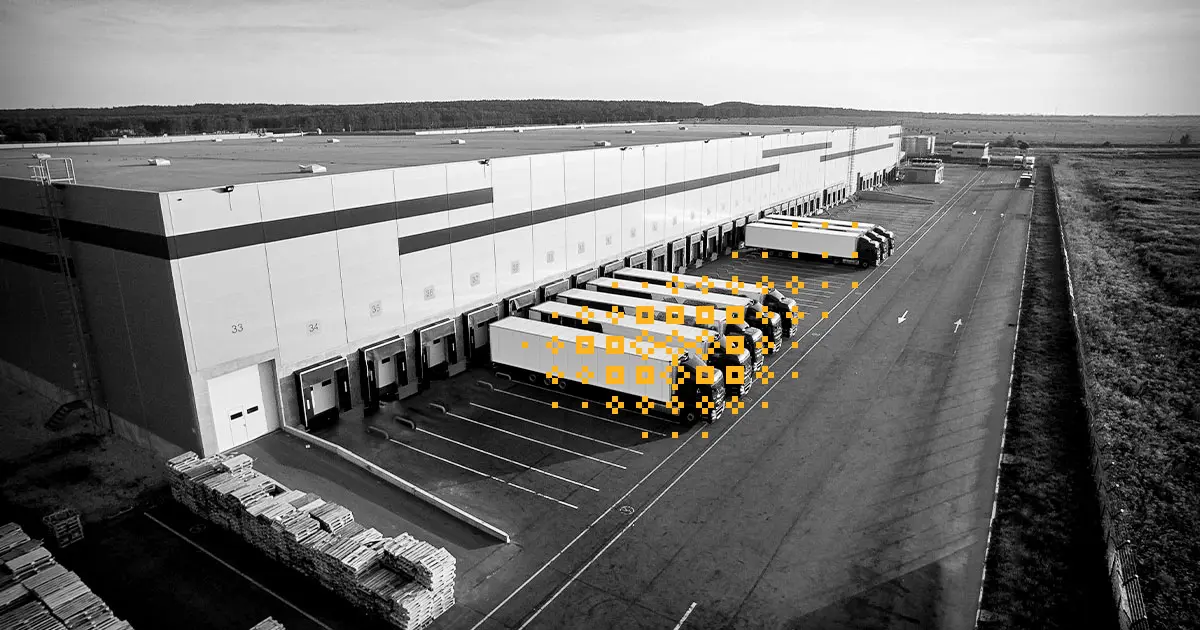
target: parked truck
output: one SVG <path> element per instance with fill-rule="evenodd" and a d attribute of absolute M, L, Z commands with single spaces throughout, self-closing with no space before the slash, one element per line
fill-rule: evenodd
<path fill-rule="evenodd" d="M 614 336 L 636 340 L 639 347 L 654 347 L 658 344 L 691 352 L 696 357 L 726 374 L 727 395 L 737 395 L 744 397 L 750 393 L 754 381 L 752 356 L 744 347 L 737 353 L 728 352 L 725 336 L 721 332 L 698 327 L 654 321 L 638 323 L 636 315 L 628 315 L 622 310 L 616 313 L 588 310 L 559 301 L 550 301 L 530 307 L 529 318 L 588 331 L 605 337 Z M 732 379 L 731 369 L 741 375 Z"/>
<path fill-rule="evenodd" d="M 588 334 L 581 330 L 520 317 L 511 316 L 490 324 L 489 333 L 493 366 L 513 377 L 567 389 L 572 385 L 592 388 L 599 399 L 609 402 L 615 396 L 627 410 L 638 410 L 637 403 L 654 403 L 649 413 L 675 418 L 689 424 L 702 420 L 718 421 L 724 410 L 725 380 L 720 370 L 711 369 L 690 352 L 675 357 L 665 349 L 653 349 L 648 352 L 639 352 L 628 339 L 622 339 L 623 352 L 613 353 L 598 349 L 590 354 L 574 351 Z M 638 378 L 639 367 L 643 376 L 649 367 L 651 378 Z M 580 374 L 592 374 L 585 384 Z"/>
<path fill-rule="evenodd" d="M 803 228 L 793 228 L 789 225 L 778 225 L 759 221 L 746 226 L 745 241 L 747 247 L 778 252 L 788 257 L 821 259 L 846 264 L 855 264 L 865 268 L 878 265 L 882 254 L 878 244 L 864 234 L 831 230 Z"/>
<path fill-rule="evenodd" d="M 1033 156 L 1025 156 L 1024 161 L 1024 168 L 1028 170 L 1032 170 L 1035 168 L 1036 158 Z"/>
<path fill-rule="evenodd" d="M 979 167 L 989 167 L 991 162 L 990 156 L 982 156 L 979 160 Z"/>
<path fill-rule="evenodd" d="M 776 289 L 769 289 L 765 292 L 756 288 L 753 282 L 735 289 L 726 279 L 633 268 L 624 268 L 613 272 L 612 277 L 638 281 L 644 281 L 664 285 L 674 284 L 683 288 L 696 289 L 703 292 L 706 286 L 708 291 L 724 295 L 735 295 L 748 297 L 758 300 L 769 309 L 777 313 L 798 313 L 800 309 L 796 301 L 784 295 Z M 794 315 L 783 320 L 784 334 L 790 337 L 798 331 L 798 316 Z"/>
<path fill-rule="evenodd" d="M 768 216 L 761 220 L 762 222 L 791 227 L 814 229 L 835 229 L 845 231 L 857 231 L 865 234 L 881 245 L 881 260 L 885 259 L 892 254 L 894 247 L 894 233 L 874 224 L 860 223 L 855 227 L 854 222 L 841 220 L 823 219 L 811 217 Z"/>
<path fill-rule="evenodd" d="M 1022 169 L 1024 165 L 1024 156 L 1018 155 L 1014 157 L 1012 163 L 1012 169 L 1017 170 Z"/>
<path fill-rule="evenodd" d="M 1018 181 L 1019 187 L 1024 188 L 1028 188 L 1032 186 L 1034 179 L 1033 172 L 1025 172 L 1020 175 Z"/>
<path fill-rule="evenodd" d="M 726 309 L 735 308 L 743 309 L 744 322 L 731 321 L 727 316 L 724 334 L 732 336 L 741 336 L 753 355 L 755 371 L 761 369 L 765 361 L 764 340 L 773 341 L 777 347 L 781 344 L 782 330 L 781 316 L 774 313 L 768 314 L 753 300 L 738 296 L 728 296 L 685 289 L 670 288 L 660 285 L 612 278 L 598 278 L 588 282 L 585 286 L 588 290 L 643 298 L 694 306 L 712 306 L 729 314 Z"/>

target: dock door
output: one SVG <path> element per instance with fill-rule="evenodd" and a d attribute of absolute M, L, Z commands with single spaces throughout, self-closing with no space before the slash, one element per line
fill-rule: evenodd
<path fill-rule="evenodd" d="M 719 236 L 721 249 L 720 252 L 723 255 L 730 255 L 734 247 L 734 222 L 728 222 L 723 224 L 719 228 L 720 231 Z"/>
<path fill-rule="evenodd" d="M 720 229 L 718 225 L 705 230 L 705 255 L 708 261 L 714 261 L 719 257 L 720 251 Z"/>
<path fill-rule="evenodd" d="M 457 327 L 454 320 L 448 319 L 417 330 L 418 342 L 420 346 L 420 359 L 418 363 L 418 379 L 422 385 L 428 384 L 431 380 L 455 375 L 465 370 L 465 362 L 459 349 L 459 337 Z"/>
<path fill-rule="evenodd" d="M 697 268 L 703 263 L 704 257 L 704 245 L 705 245 L 703 233 L 696 233 L 687 237 L 687 266 L 693 268 Z"/>
<path fill-rule="evenodd" d="M 734 249 L 740 249 L 744 247 L 745 239 L 745 227 L 747 223 L 747 217 L 742 217 L 735 220 L 734 223 L 733 237 L 732 241 Z"/>
<path fill-rule="evenodd" d="M 505 311 L 504 315 L 510 317 L 527 317 L 528 313 L 528 309 L 536 303 L 536 294 L 532 291 L 526 291 L 509 297 L 504 300 Z"/>
<path fill-rule="evenodd" d="M 352 406 L 350 392 L 348 361 L 343 357 L 337 357 L 328 361 L 297 371 L 296 376 L 303 420 L 306 428 L 310 430 L 336 422 L 341 412 L 350 410 Z"/>
<path fill-rule="evenodd" d="M 668 258 L 668 270 L 677 273 L 681 273 L 687 269 L 686 250 L 687 252 L 687 243 L 685 239 L 679 239 L 671 243 Z"/>
<path fill-rule="evenodd" d="M 484 364 L 490 363 L 489 334 L 489 323 L 500 320 L 500 306 L 496 304 L 489 305 L 473 310 L 464 315 L 467 342 L 466 346 L 468 359 L 471 363 Z"/>
<path fill-rule="evenodd" d="M 628 268 L 639 269 L 647 269 L 647 255 L 644 251 L 639 253 L 628 256 L 626 260 L 626 265 Z"/>
<path fill-rule="evenodd" d="M 649 251 L 649 269 L 656 271 L 667 271 L 667 245 L 660 245 Z"/>
<path fill-rule="evenodd" d="M 406 337 L 395 336 L 361 349 L 364 373 L 364 390 L 363 394 L 364 406 L 368 412 L 377 410 L 383 402 L 397 401 L 417 393 L 417 382 L 410 377 L 409 355 Z"/>

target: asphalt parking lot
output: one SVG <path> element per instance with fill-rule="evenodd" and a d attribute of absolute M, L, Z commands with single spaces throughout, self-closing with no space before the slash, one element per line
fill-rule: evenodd
<path fill-rule="evenodd" d="M 767 357 L 770 377 L 714 424 L 686 427 L 627 409 L 613 416 L 600 402 L 508 379 L 477 367 L 397 406 L 416 428 L 391 420 L 391 413 L 341 422 L 320 434 L 511 534 L 511 544 L 482 540 L 398 500 L 395 518 L 451 550 L 458 560 L 457 605 L 435 623 L 435 628 L 692 627 L 864 627 L 960 627 L 973 622 L 1000 443 L 1031 193 L 1015 188 L 1016 171 L 949 166 L 942 186 L 897 186 L 896 191 L 926 197 L 932 205 L 862 202 L 837 208 L 833 216 L 883 224 L 897 234 L 896 250 L 880 267 L 866 270 L 804 261 L 764 259 L 754 251 L 720 259 L 688 273 L 756 282 L 766 276 L 806 312 L 797 335 Z"/>

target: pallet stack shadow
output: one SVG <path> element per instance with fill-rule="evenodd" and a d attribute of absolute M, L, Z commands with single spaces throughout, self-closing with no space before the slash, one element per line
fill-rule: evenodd
<path fill-rule="evenodd" d="M 356 523 L 350 510 L 310 493 L 289 489 L 254 470 L 250 456 L 236 454 L 216 455 L 203 459 L 190 452 L 169 460 L 171 492 L 175 499 L 197 515 L 238 535 L 272 558 L 320 582 L 325 587 L 364 610 L 406 630 L 424 628 L 454 604 L 455 558 L 448 552 L 405 534 L 389 539 L 376 530 Z"/>
<path fill-rule="evenodd" d="M 131 630 L 130 624 L 115 617 L 106 604 L 88 588 L 77 575 L 56 562 L 49 551 L 43 547 L 41 541 L 32 539 L 15 523 L 0 526 L 0 630 L 43 630 Z"/>

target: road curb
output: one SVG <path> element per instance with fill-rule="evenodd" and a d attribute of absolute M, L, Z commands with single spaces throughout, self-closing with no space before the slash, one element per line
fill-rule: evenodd
<path fill-rule="evenodd" d="M 511 542 L 511 537 L 504 531 L 476 517 L 386 470 L 381 468 L 345 448 L 296 428 L 284 425 L 283 430 L 289 434 L 332 453 L 391 485 L 400 489 L 472 527 L 506 543 Z"/>

